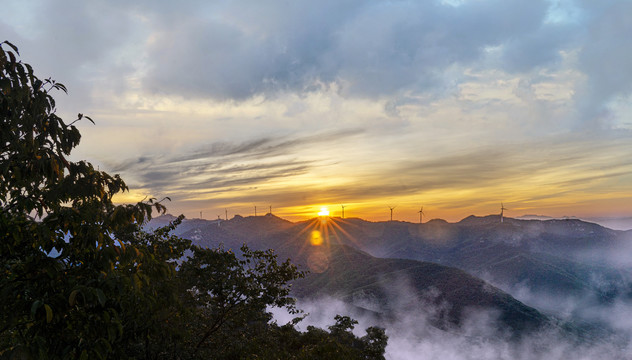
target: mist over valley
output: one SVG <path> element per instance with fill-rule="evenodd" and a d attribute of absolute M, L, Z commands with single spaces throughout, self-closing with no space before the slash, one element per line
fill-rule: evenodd
<path fill-rule="evenodd" d="M 498 215 L 481 217 L 471 216 L 455 223 L 436 219 L 420 224 L 396 221 L 372 222 L 360 219 L 323 216 L 300 222 L 290 222 L 269 213 L 263 216 L 234 217 L 229 220 L 187 219 L 175 230 L 176 234 L 203 246 L 237 249 L 244 243 L 255 249 L 274 249 L 281 259 L 289 258 L 309 274 L 293 283 L 292 292 L 308 315 L 299 326 L 326 326 L 336 314 L 344 313 L 360 321 L 358 331 L 372 325 L 385 328 L 389 338 L 386 354 L 389 359 L 409 359 L 422 349 L 428 353 L 428 358 L 491 359 L 588 358 L 606 353 L 612 358 L 624 358 L 632 335 L 632 323 L 624 320 L 632 305 L 632 263 L 621 257 L 630 245 L 632 232 L 614 230 L 577 219 L 523 220 L 504 217 L 502 224 Z M 149 226 L 159 226 L 171 220 L 170 215 L 151 220 Z M 278 321 L 288 321 L 289 315 L 271 308 Z"/>

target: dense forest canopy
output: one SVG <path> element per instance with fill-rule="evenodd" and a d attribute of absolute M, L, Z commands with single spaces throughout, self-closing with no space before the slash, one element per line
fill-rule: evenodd
<path fill-rule="evenodd" d="M 150 199 L 131 205 L 116 205 L 112 196 L 129 189 L 121 178 L 96 169 L 87 161 L 69 161 L 68 156 L 82 138 L 74 123 L 93 120 L 81 114 L 69 124 L 57 115 L 53 92 L 67 90 L 62 84 L 50 79 L 39 79 L 31 66 L 19 60 L 18 48 L 5 40 L 0 46 L 0 237 L 0 357 L 24 359 L 103 359 L 107 358 L 172 359 L 216 358 L 382 359 L 387 338 L 382 328 L 368 328 L 366 336 L 358 338 L 351 331 L 357 322 L 345 316 L 338 316 L 328 330 L 309 327 L 302 333 L 294 327 L 302 319 L 290 292 L 289 282 L 305 275 L 288 260 L 280 262 L 272 251 L 254 251 L 244 246 L 238 254 L 222 248 L 208 249 L 192 246 L 190 242 L 169 234 L 183 217 L 167 226 L 148 233 L 141 229 L 154 212 L 165 213 L 164 202 Z M 298 316 L 292 323 L 280 325 L 272 321 L 268 306 L 284 307 Z"/>

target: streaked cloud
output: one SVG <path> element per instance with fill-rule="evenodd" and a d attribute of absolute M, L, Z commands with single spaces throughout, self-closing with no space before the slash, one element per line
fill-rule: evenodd
<path fill-rule="evenodd" d="M 113 172 L 120 172 L 134 190 L 127 200 L 148 195 L 172 197 L 172 210 L 194 216 L 200 210 L 230 207 L 246 211 L 255 202 L 273 203 L 287 217 L 324 203 L 348 203 L 371 218 L 386 203 L 400 203 L 398 210 L 424 201 L 439 216 L 458 218 L 473 212 L 494 211 L 501 200 L 511 204 L 512 209 L 566 216 L 587 203 L 600 214 L 629 213 L 632 209 L 623 201 L 632 190 L 631 106 L 632 92 L 632 51 L 628 44 L 632 29 L 626 15 L 632 12 L 632 3 L 625 0 L 589 1 L 585 0 L 377 1 L 187 1 L 175 3 L 164 1 L 9 1 L 0 15 L 0 33 L 19 46 L 25 62 L 32 63 L 40 76 L 57 78 L 70 89 L 70 96 L 58 95 L 59 115 L 71 118 L 79 111 L 93 116 L 98 126 L 82 125 L 83 141 L 74 156 L 88 159 Z"/>

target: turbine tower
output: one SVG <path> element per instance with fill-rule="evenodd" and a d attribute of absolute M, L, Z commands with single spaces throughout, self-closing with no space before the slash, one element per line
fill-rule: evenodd
<path fill-rule="evenodd" d="M 341 205 L 342 211 L 341 218 L 344 219 L 344 210 L 345 206 L 343 205 Z"/>
<path fill-rule="evenodd" d="M 200 211 L 200 219 L 203 219 L 202 215 L 202 211 Z"/>
<path fill-rule="evenodd" d="M 272 213 L 271 204 L 269 207 L 269 214 L 272 215 Z"/>
<path fill-rule="evenodd" d="M 509 210 L 506 208 L 504 208 L 504 204 L 501 201 L 501 209 L 500 218 L 500 222 L 503 223 L 504 219 L 504 210 Z"/>
<path fill-rule="evenodd" d="M 394 207 L 389 206 L 390 212 L 390 221 L 393 221 L 393 209 L 397 207 L 396 206 L 392 206 Z"/>
<path fill-rule="evenodd" d="M 228 220 L 227 209 L 225 209 L 225 220 Z"/>
<path fill-rule="evenodd" d="M 255 213 L 254 215 L 256 218 L 257 214 L 257 208 L 255 204 L 254 206 L 254 211 Z"/>
<path fill-rule="evenodd" d="M 423 210 L 423 206 L 422 206 L 419 212 L 418 211 L 420 218 L 419 223 L 422 224 L 422 219 L 424 218 L 422 218 L 424 213 Z"/>

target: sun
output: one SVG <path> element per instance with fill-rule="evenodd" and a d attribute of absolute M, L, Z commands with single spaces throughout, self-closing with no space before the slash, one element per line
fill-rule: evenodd
<path fill-rule="evenodd" d="M 329 216 L 330 213 L 327 207 L 321 207 L 320 212 L 319 211 L 318 216 Z"/>

